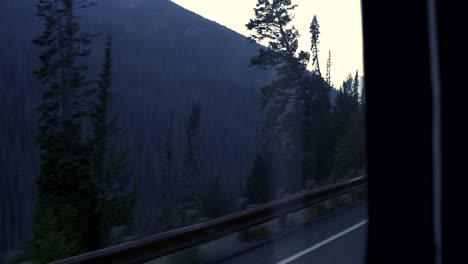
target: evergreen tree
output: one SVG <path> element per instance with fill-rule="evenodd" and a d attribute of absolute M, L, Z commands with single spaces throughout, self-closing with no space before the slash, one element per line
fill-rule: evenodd
<path fill-rule="evenodd" d="M 266 88 L 268 90 L 268 95 L 282 97 L 284 90 L 292 89 L 297 89 L 295 101 L 296 107 L 300 104 L 304 91 L 302 87 L 302 82 L 310 54 L 301 50 L 298 54 L 298 43 L 299 33 L 295 27 L 289 25 L 294 17 L 292 11 L 298 6 L 292 4 L 290 0 L 276 0 L 272 2 L 265 0 L 258 0 L 255 10 L 255 17 L 246 25 L 248 30 L 255 30 L 256 34 L 251 35 L 249 38 L 251 42 L 268 41 L 268 49 L 261 48 L 258 55 L 254 56 L 251 60 L 251 66 L 255 66 L 265 70 L 276 69 L 279 79 L 274 83 Z M 272 99 L 266 98 L 267 101 Z M 285 100 L 289 101 L 290 97 Z"/>
<path fill-rule="evenodd" d="M 356 86 L 352 76 L 349 74 L 346 79 L 343 83 L 338 94 L 336 98 L 334 110 L 335 121 L 337 126 L 337 131 L 343 131 L 348 126 L 353 115 L 359 111 L 359 103 L 355 91 Z"/>
<path fill-rule="evenodd" d="M 201 199 L 202 201 L 202 215 L 211 218 L 215 218 L 223 216 L 227 212 L 226 207 L 226 202 L 220 191 L 220 186 L 219 181 L 220 177 L 217 177 L 209 183 L 204 191 L 202 191 Z"/>
<path fill-rule="evenodd" d="M 79 18 L 74 15 L 75 9 L 84 8 L 91 4 L 81 0 L 79 4 L 72 0 L 39 0 L 37 6 L 37 15 L 44 23 L 44 31 L 32 42 L 43 50 L 39 57 L 41 64 L 35 72 L 36 77 L 42 82 L 45 88 L 38 110 L 39 131 L 37 136 L 41 157 L 40 174 L 37 179 L 38 195 L 38 202 L 35 214 L 35 228 L 28 249 L 28 257 L 40 262 L 47 262 L 80 253 L 89 249 L 90 243 L 88 239 L 92 231 L 89 227 L 91 217 L 96 201 L 96 188 L 91 182 L 89 166 L 90 149 L 83 137 L 82 129 L 80 125 L 86 115 L 85 106 L 90 83 L 86 78 L 87 64 L 82 61 L 91 53 L 86 47 L 91 42 L 91 36 L 87 34 L 80 34 Z"/>
<path fill-rule="evenodd" d="M 173 172 L 172 174 L 173 152 L 172 142 L 173 126 L 173 112 L 170 117 L 169 127 L 167 132 L 166 139 L 164 143 L 164 153 L 162 163 L 162 179 L 163 191 L 161 197 L 161 203 L 162 203 L 160 211 L 158 224 L 160 225 L 160 230 L 165 231 L 173 228 L 172 202 L 173 194 L 171 193 L 172 187 L 172 180 Z"/>
<path fill-rule="evenodd" d="M 364 116 L 362 112 L 354 114 L 349 126 L 345 130 L 336 147 L 336 153 L 334 163 L 334 172 L 338 177 L 357 176 L 356 172 L 365 168 L 366 164 L 366 147 L 365 140 L 366 142 L 365 127 Z M 354 173 L 354 175 L 350 175 L 350 173 Z"/>
<path fill-rule="evenodd" d="M 251 66 L 255 66 L 265 70 L 276 69 L 278 79 L 262 88 L 264 98 L 263 102 L 265 115 L 264 128 L 264 140 L 262 148 L 264 157 L 268 159 L 278 159 L 267 153 L 269 149 L 277 149 L 281 157 L 281 162 L 269 162 L 269 164 L 280 164 L 283 176 L 287 173 L 288 179 L 283 178 L 275 179 L 275 183 L 284 184 L 292 191 L 300 186 L 300 178 L 302 174 L 302 159 L 304 106 L 305 88 L 303 84 L 307 64 L 309 60 L 309 53 L 302 51 L 298 51 L 298 42 L 299 32 L 290 23 L 294 17 L 292 13 L 296 6 L 292 4 L 290 0 L 277 0 L 273 1 L 263 0 L 258 0 L 255 9 L 255 17 L 246 25 L 249 30 L 255 30 L 255 34 L 250 36 L 250 40 L 259 42 L 268 41 L 267 49 L 260 49 L 258 54 L 251 59 Z"/>
<path fill-rule="evenodd" d="M 320 29 L 319 31 L 320 26 L 318 22 L 317 17 L 318 16 L 314 15 L 310 26 L 311 40 L 312 46 L 311 44 L 312 58 L 312 66 L 314 67 L 313 72 L 318 75 L 321 76 L 321 72 L 320 70 L 318 53 L 319 53 L 318 45 L 320 42 L 319 38 L 320 34 Z"/>
<path fill-rule="evenodd" d="M 311 40 L 311 44 L 313 75 L 305 79 L 305 87 L 304 110 L 304 155 L 302 185 L 304 189 L 308 180 L 313 179 L 317 182 L 323 181 L 330 173 L 332 164 L 333 150 L 333 144 L 334 144 L 330 113 L 331 109 L 330 101 L 331 79 L 330 73 L 331 61 L 331 54 L 329 51 L 329 58 L 327 62 L 327 73 L 326 80 L 322 79 L 319 63 L 319 53 L 318 44 L 321 42 L 319 38 L 320 34 L 318 19 L 315 15 L 310 26 Z"/>
<path fill-rule="evenodd" d="M 335 149 L 334 168 L 334 172 L 340 177 L 344 177 L 353 170 L 362 169 L 365 165 L 366 156 L 365 155 L 365 140 L 364 117 L 363 113 L 361 109 L 359 94 L 359 77 L 357 71 L 354 80 L 350 73 L 344 82 L 336 99 L 334 114 L 336 126 L 337 142 Z"/>
<path fill-rule="evenodd" d="M 106 236 L 111 228 L 115 226 L 126 225 L 131 223 L 133 207 L 135 200 L 136 192 L 135 188 L 129 189 L 131 175 L 128 168 L 128 160 L 126 151 L 119 150 L 114 147 L 112 143 L 117 142 L 120 135 L 120 129 L 115 126 L 115 119 L 110 112 L 110 104 L 111 96 L 110 89 L 112 85 L 112 39 L 108 35 L 105 51 L 105 56 L 98 84 L 96 100 L 91 103 L 90 116 L 94 136 L 90 141 L 90 147 L 93 148 L 93 158 L 91 162 L 93 180 L 97 187 L 98 191 L 98 201 L 94 216 L 99 222 L 94 231 L 94 237 L 92 238 L 94 242 L 93 248 L 96 249 L 100 247 L 102 242 L 106 240 Z"/>
<path fill-rule="evenodd" d="M 305 98 L 304 125 L 304 140 L 303 147 L 304 157 L 303 168 L 302 187 L 305 188 L 308 180 L 314 179 L 317 183 L 323 181 L 330 174 L 333 156 L 333 144 L 334 144 L 331 120 L 330 87 L 323 78 L 317 75 L 313 75 L 305 80 L 306 94 Z"/>
<path fill-rule="evenodd" d="M 259 204 L 268 202 L 272 198 L 271 189 L 272 189 L 271 182 L 271 178 L 269 172 L 269 168 L 265 160 L 261 155 L 257 154 L 254 161 L 252 168 L 247 180 L 244 190 L 244 196 L 248 199 L 250 203 Z"/>
<path fill-rule="evenodd" d="M 192 107 L 191 113 L 186 123 L 186 135 L 187 143 L 186 152 L 184 157 L 185 171 L 183 177 L 183 187 L 184 185 L 183 197 L 181 201 L 180 213 L 183 214 L 182 218 L 185 218 L 185 213 L 189 210 L 196 209 L 197 205 L 197 200 L 195 191 L 193 186 L 194 184 L 194 180 L 199 177 L 200 172 L 199 170 L 197 157 L 199 149 L 199 129 L 201 114 L 201 109 L 199 103 L 194 103 Z M 185 224 L 189 224 L 191 221 L 191 219 L 185 219 Z"/>
<path fill-rule="evenodd" d="M 360 100 L 360 96 L 359 87 L 360 86 L 359 79 L 358 71 L 356 70 L 355 76 L 353 82 L 352 94 L 353 94 L 355 102 L 357 102 L 359 105 Z"/>
<path fill-rule="evenodd" d="M 259 67 L 263 69 L 270 69 L 275 68 L 281 77 L 288 77 L 294 79 L 296 85 L 300 85 L 309 57 L 308 53 L 302 51 L 297 54 L 299 33 L 294 26 L 288 27 L 294 17 L 291 13 L 298 5 L 292 5 L 291 0 L 276 0 L 272 2 L 265 0 L 258 0 L 255 9 L 255 19 L 251 19 L 247 25 L 247 29 L 256 31 L 256 34 L 250 35 L 251 42 L 255 41 L 260 42 L 264 40 L 268 40 L 268 49 L 259 49 L 259 54 L 255 56 L 251 59 L 251 65 Z"/>
<path fill-rule="evenodd" d="M 361 112 L 365 112 L 366 106 L 366 95 L 365 97 L 366 93 L 365 90 L 366 86 L 362 84 L 361 96 L 360 97 Z"/>
<path fill-rule="evenodd" d="M 327 84 L 331 87 L 333 86 L 331 80 L 331 68 L 332 64 L 331 57 L 331 52 L 329 49 L 329 56 L 327 62 L 327 67 L 326 80 Z"/>

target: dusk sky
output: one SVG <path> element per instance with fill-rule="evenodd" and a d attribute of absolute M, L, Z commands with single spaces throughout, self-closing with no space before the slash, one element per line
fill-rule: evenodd
<path fill-rule="evenodd" d="M 299 49 L 303 50 L 310 51 L 310 37 L 309 28 L 313 15 L 317 15 L 321 31 L 319 48 L 320 52 L 319 58 L 322 71 L 324 73 L 328 56 L 328 50 L 330 49 L 332 53 L 332 59 L 333 65 L 331 70 L 332 76 L 332 81 L 338 88 L 349 72 L 354 75 L 355 71 L 359 69 L 359 75 L 364 75 L 363 66 L 363 58 L 361 12 L 360 0 L 293 0 L 293 4 L 299 4 L 295 11 L 295 18 L 292 22 L 299 31 L 301 35 L 299 43 Z M 217 22 L 235 31 L 247 36 L 254 32 L 248 31 L 245 25 L 254 15 L 254 7 L 258 0 L 171 0 L 179 5 L 196 13 L 206 18 Z"/>

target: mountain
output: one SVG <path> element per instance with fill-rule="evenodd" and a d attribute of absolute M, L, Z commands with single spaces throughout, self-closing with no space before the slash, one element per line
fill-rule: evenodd
<path fill-rule="evenodd" d="M 193 102 L 199 101 L 202 109 L 200 130 L 201 134 L 200 152 L 204 154 L 200 161 L 201 177 L 196 183 L 201 186 L 217 177 L 223 193 L 229 197 L 239 197 L 257 150 L 261 125 L 261 98 L 260 87 L 270 81 L 274 76 L 270 73 L 248 67 L 249 60 L 258 50 L 259 46 L 248 43 L 245 37 L 216 23 L 203 18 L 167 0 L 99 0 L 97 6 L 86 9 L 82 16 L 82 28 L 84 32 L 102 34 L 92 43 L 93 54 L 89 60 L 91 77 L 95 77 L 103 57 L 105 35 L 110 34 L 113 38 L 114 77 L 112 91 L 112 108 L 118 118 L 118 124 L 126 132 L 121 144 L 130 150 L 130 167 L 139 191 L 138 210 L 155 214 L 160 203 L 161 163 L 165 134 L 169 126 L 169 116 L 174 113 L 173 136 L 175 175 L 171 182 L 176 186 L 180 183 L 185 145 L 185 122 Z M 32 73 L 38 64 L 38 50 L 30 41 L 43 30 L 40 21 L 35 15 L 35 0 L 0 0 L 0 41 L 2 48 L 0 56 L 0 255 L 7 250 L 24 247 L 32 232 L 32 215 L 36 198 L 35 179 L 38 175 L 39 161 L 38 150 L 35 142 L 36 128 L 36 110 L 42 89 Z"/>

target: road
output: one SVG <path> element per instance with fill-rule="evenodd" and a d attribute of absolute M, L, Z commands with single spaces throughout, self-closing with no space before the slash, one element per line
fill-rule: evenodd
<path fill-rule="evenodd" d="M 218 263 L 229 264 L 247 264 L 251 263 L 260 264 L 268 264 L 272 263 L 287 264 L 317 263 L 322 264 L 363 264 L 365 261 L 365 252 L 367 232 L 367 206 L 364 202 L 351 207 L 339 209 L 325 218 L 305 224 L 296 230 L 278 239 L 251 250 L 236 255 Z"/>

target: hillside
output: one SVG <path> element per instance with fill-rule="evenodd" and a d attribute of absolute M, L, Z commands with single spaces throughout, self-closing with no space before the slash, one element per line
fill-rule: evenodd
<path fill-rule="evenodd" d="M 249 43 L 244 36 L 186 10 L 167 0 L 99 0 L 97 6 L 86 10 L 82 20 L 84 32 L 102 33 L 92 44 L 93 55 L 90 60 L 90 73 L 95 74 L 102 60 L 105 35 L 110 34 L 113 38 L 114 78 L 112 107 L 118 115 L 119 124 L 127 133 L 120 143 L 130 149 L 130 166 L 139 190 L 138 208 L 151 214 L 155 213 L 159 202 L 162 146 L 169 123 L 169 115 L 174 112 L 173 139 L 176 176 L 180 176 L 185 142 L 184 126 L 192 103 L 199 100 L 202 108 L 201 125 L 201 177 L 197 184 L 203 184 L 218 176 L 225 195 L 238 196 L 252 164 L 256 152 L 261 122 L 260 87 L 272 79 L 265 72 L 248 67 L 249 59 L 257 52 L 258 46 Z M 36 125 L 35 109 L 40 99 L 41 87 L 32 74 L 37 65 L 38 50 L 30 41 L 42 31 L 35 14 L 34 0 L 1 0 L 0 5 L 0 41 L 2 48 L 0 55 L 0 254 L 6 250 L 23 247 L 30 236 L 32 227 L 32 214 L 35 201 L 35 185 L 39 164 L 38 151 L 35 143 Z M 174 186 L 180 183 L 178 177 L 173 177 Z"/>

